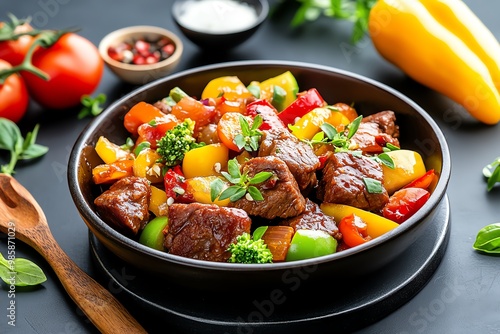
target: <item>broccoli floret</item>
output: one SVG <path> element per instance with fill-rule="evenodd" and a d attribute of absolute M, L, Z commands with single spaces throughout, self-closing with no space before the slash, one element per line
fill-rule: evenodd
<path fill-rule="evenodd" d="M 187 119 L 177 125 L 166 133 L 157 143 L 157 152 L 161 157 L 160 162 L 163 162 L 167 166 L 174 166 L 180 163 L 184 157 L 185 153 L 190 150 L 204 145 L 204 143 L 197 143 L 195 138 L 193 137 L 194 121 Z"/>
<path fill-rule="evenodd" d="M 273 256 L 271 252 L 267 246 L 262 239 L 255 240 L 251 238 L 250 234 L 246 232 L 236 238 L 236 243 L 232 243 L 228 248 L 228 251 L 232 254 L 228 261 L 232 263 L 272 263 Z"/>

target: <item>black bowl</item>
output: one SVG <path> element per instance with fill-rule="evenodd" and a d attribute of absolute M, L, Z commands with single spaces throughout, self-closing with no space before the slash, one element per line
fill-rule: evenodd
<path fill-rule="evenodd" d="M 242 29 L 228 32 L 211 32 L 204 30 L 193 29 L 183 24 L 180 17 L 185 10 L 187 3 L 196 1 L 198 0 L 176 0 L 173 5 L 171 13 L 174 21 L 181 31 L 189 40 L 203 49 L 208 50 L 211 52 L 223 52 L 239 45 L 249 39 L 259 28 L 266 19 L 269 12 L 269 5 L 267 0 L 242 0 L 238 2 L 247 4 L 256 10 L 257 18 L 255 22 Z"/>
<path fill-rule="evenodd" d="M 106 248 L 123 260 L 145 272 L 160 276 L 164 280 L 196 289 L 220 289 L 232 286 L 255 287 L 272 284 L 277 285 L 289 283 L 300 272 L 307 273 L 308 281 L 346 279 L 362 276 L 381 268 L 396 258 L 416 241 L 434 219 L 436 208 L 445 194 L 451 171 L 451 163 L 447 143 L 440 129 L 429 115 L 411 100 L 393 89 L 368 78 L 334 68 L 297 62 L 275 61 L 240 61 L 206 66 L 181 72 L 156 81 L 141 87 L 113 103 L 82 132 L 74 146 L 69 160 L 68 177 L 71 195 L 83 219 L 90 230 Z M 358 113 L 365 115 L 388 109 L 395 111 L 401 134 L 400 142 L 403 147 L 420 152 L 428 169 L 433 168 L 440 176 L 429 200 L 415 215 L 395 229 L 363 245 L 330 255 L 301 261 L 269 264 L 238 264 L 209 262 L 176 256 L 146 247 L 116 231 L 100 218 L 95 209 L 93 202 L 100 190 L 92 182 L 91 168 L 102 162 L 93 149 L 96 142 L 102 134 L 116 143 L 125 142 L 127 133 L 123 126 L 123 117 L 130 107 L 140 101 L 155 102 L 177 85 L 191 95 L 198 96 L 209 81 L 214 78 L 229 75 L 236 75 L 245 83 L 255 80 L 260 81 L 280 74 L 288 70 L 294 74 L 301 90 L 316 87 L 328 103 L 344 102 L 349 103 L 354 102 Z"/>

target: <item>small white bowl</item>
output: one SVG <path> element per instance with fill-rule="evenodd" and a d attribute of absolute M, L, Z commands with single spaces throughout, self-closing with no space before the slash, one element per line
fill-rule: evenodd
<path fill-rule="evenodd" d="M 100 55 L 110 70 L 121 79 L 126 82 L 137 85 L 145 84 L 165 76 L 173 71 L 177 66 L 181 58 L 183 51 L 183 43 L 177 35 L 170 31 L 163 28 L 152 26 L 132 26 L 116 30 L 106 35 L 100 42 L 98 47 Z M 110 57 L 108 53 L 109 47 L 116 46 L 122 42 L 133 41 L 140 39 L 153 40 L 164 36 L 174 44 L 175 49 L 172 55 L 165 59 L 156 63 L 139 65 L 121 62 Z"/>

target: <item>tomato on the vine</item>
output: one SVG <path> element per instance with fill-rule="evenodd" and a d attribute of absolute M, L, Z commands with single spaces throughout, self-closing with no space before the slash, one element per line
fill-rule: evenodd
<path fill-rule="evenodd" d="M 47 48 L 39 48 L 33 53 L 32 63 L 35 67 L 46 73 L 50 78 L 46 81 L 39 77 L 31 73 L 23 71 L 22 74 L 27 84 L 30 95 L 41 105 L 46 108 L 55 109 L 61 109 L 73 107 L 79 105 L 83 95 L 91 95 L 98 85 L 101 79 L 104 67 L 104 63 L 98 52 L 97 47 L 84 37 L 74 33 L 64 33 L 56 43 Z"/>
<path fill-rule="evenodd" d="M 0 83 L 0 117 L 6 118 L 11 120 L 14 122 L 18 122 L 24 115 L 26 113 L 29 101 L 27 88 L 22 77 L 19 74 L 15 73 L 7 77 L 3 83 Z M 0 58 L 0 70 L 4 69 L 11 68 L 10 64 Z"/>
<path fill-rule="evenodd" d="M 25 56 L 33 41 L 34 37 L 30 35 L 23 35 L 14 40 L 8 40 L 0 42 L 0 58 L 6 61 L 13 66 L 17 66 L 23 61 Z M 31 25 L 25 22 L 24 24 L 17 26 L 14 31 L 16 33 L 22 33 L 32 31 L 33 29 Z M 6 23 L 0 23 L 1 25 Z"/>

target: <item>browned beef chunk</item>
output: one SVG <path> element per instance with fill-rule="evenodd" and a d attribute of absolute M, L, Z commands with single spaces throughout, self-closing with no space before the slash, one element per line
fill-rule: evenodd
<path fill-rule="evenodd" d="M 364 182 L 364 178 L 370 178 L 382 182 L 383 178 L 382 168 L 379 164 L 368 157 L 359 155 L 354 155 L 349 152 L 333 153 L 327 161 L 323 171 L 323 176 L 317 190 L 317 197 L 324 202 L 350 205 L 359 208 L 371 211 L 379 211 L 388 201 L 388 194 L 384 188 L 382 193 L 369 193 Z"/>
<path fill-rule="evenodd" d="M 165 239 L 164 246 L 169 253 L 185 257 L 209 261 L 222 262 L 226 262 L 229 258 L 231 254 L 226 250 L 231 243 L 236 242 L 236 237 L 245 232 L 250 233 L 251 220 L 245 211 L 236 208 L 220 207 L 215 205 L 196 203 L 189 204 L 172 204 L 169 208 L 169 222 L 165 232 Z"/>
<path fill-rule="evenodd" d="M 321 230 L 326 232 L 338 240 L 342 239 L 342 234 L 338 231 L 337 225 L 333 217 L 325 215 L 320 209 L 319 205 L 315 203 L 309 199 L 307 199 L 306 206 L 306 210 L 301 214 L 295 217 L 288 219 L 284 220 L 279 224 L 293 227 L 295 231 L 299 229 L 317 230 Z"/>
<path fill-rule="evenodd" d="M 383 111 L 378 113 L 364 117 L 356 133 L 351 140 L 357 144 L 357 148 L 365 153 L 372 154 L 381 153 L 386 144 L 389 143 L 398 147 L 400 146 L 398 138 L 399 136 L 399 127 L 395 124 L 396 118 L 393 111 Z"/>
<path fill-rule="evenodd" d="M 118 228 L 124 230 L 128 233 L 132 232 L 135 235 L 148 220 L 149 216 L 148 208 L 151 195 L 151 189 L 147 179 L 133 176 L 126 177 L 116 182 L 94 200 L 98 212 L 103 220 L 111 223 Z"/>
<path fill-rule="evenodd" d="M 274 129 L 265 131 L 259 149 L 258 156 L 275 156 L 284 161 L 297 181 L 300 190 L 305 194 L 317 186 L 317 178 L 315 172 L 320 165 L 319 159 L 314 153 L 311 147 L 298 139 L 289 132 L 282 129 Z"/>
<path fill-rule="evenodd" d="M 293 217 L 301 213 L 305 210 L 305 199 L 302 195 L 294 178 L 286 164 L 279 158 L 271 156 L 259 157 L 250 159 L 241 166 L 243 173 L 247 173 L 250 178 L 260 172 L 267 171 L 273 173 L 273 176 L 268 180 L 260 184 L 254 185 L 259 189 L 265 200 L 249 200 L 246 196 L 230 204 L 235 207 L 245 210 L 250 216 L 259 216 L 268 219 Z"/>

